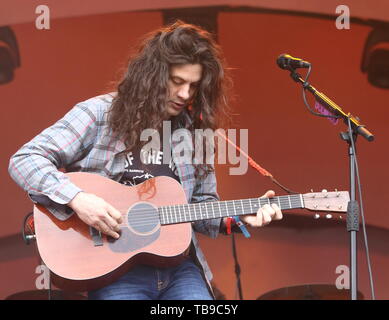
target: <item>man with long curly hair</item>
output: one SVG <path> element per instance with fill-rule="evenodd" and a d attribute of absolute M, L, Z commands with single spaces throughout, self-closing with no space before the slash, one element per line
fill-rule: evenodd
<path fill-rule="evenodd" d="M 121 214 L 114 206 L 98 196 L 83 191 L 58 169 L 64 168 L 67 172 L 78 171 L 97 173 L 127 185 L 134 185 L 156 176 L 169 176 L 181 183 L 189 203 L 218 200 L 215 175 L 213 165 L 208 163 L 178 163 L 169 149 L 167 153 L 144 153 L 145 142 L 141 139 L 142 132 L 151 128 L 161 134 L 164 122 L 169 121 L 172 130 L 183 128 L 191 132 L 197 129 L 218 129 L 226 113 L 228 102 L 227 85 L 229 80 L 220 49 L 209 33 L 199 27 L 179 21 L 147 35 L 138 52 L 130 59 L 127 70 L 115 93 L 95 97 L 79 103 L 60 120 L 27 143 L 11 158 L 9 171 L 14 180 L 29 193 L 32 200 L 45 206 L 60 220 L 67 220 L 74 212 L 84 222 L 104 234 L 116 239 L 120 237 Z M 220 218 L 192 222 L 193 227 L 191 244 L 178 265 L 162 268 L 146 265 L 137 265 L 116 281 L 106 286 L 89 292 L 89 299 L 213 299 L 210 284 L 212 275 L 197 241 L 194 231 L 202 233 L 214 238 L 225 229 L 225 220 Z M 253 214 L 242 217 L 243 222 L 255 228 L 264 225 L 275 219 L 282 219 L 282 213 L 276 205 L 266 205 Z M 264 197 L 272 197 L 275 193 L 268 191 Z M 161 158 L 171 157 L 171 161 L 161 161 Z"/>

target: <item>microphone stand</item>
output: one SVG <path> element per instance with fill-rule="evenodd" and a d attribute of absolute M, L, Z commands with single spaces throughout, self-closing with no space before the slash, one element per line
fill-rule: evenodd
<path fill-rule="evenodd" d="M 234 232 L 231 233 L 232 239 L 232 245 L 233 255 L 235 266 L 235 271 L 237 282 L 237 287 L 239 296 L 239 300 L 243 300 L 242 288 L 241 284 L 240 275 L 241 271 L 240 266 L 238 260 L 236 248 Z"/>
<path fill-rule="evenodd" d="M 301 83 L 304 89 L 309 91 L 315 96 L 316 100 L 333 114 L 343 119 L 345 123 L 349 126 L 349 131 L 340 134 L 342 140 L 346 141 L 348 145 L 349 167 L 350 195 L 350 201 L 347 210 L 347 230 L 350 234 L 350 284 L 351 300 L 357 300 L 357 234 L 359 230 L 359 206 L 356 200 L 356 182 L 355 178 L 356 172 L 355 159 L 356 155 L 355 146 L 358 135 L 360 135 L 370 142 L 374 140 L 374 135 L 367 130 L 364 126 L 360 124 L 359 119 L 347 114 L 337 105 L 322 93 L 317 90 L 302 78 L 294 69 L 290 69 L 292 79 L 296 82 Z"/>

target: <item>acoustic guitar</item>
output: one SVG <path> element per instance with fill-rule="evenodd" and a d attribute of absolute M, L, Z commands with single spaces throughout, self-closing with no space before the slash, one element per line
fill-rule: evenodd
<path fill-rule="evenodd" d="M 136 186 L 130 187 L 96 174 L 78 172 L 66 174 L 72 182 L 86 192 L 94 194 L 104 199 L 123 214 L 123 221 L 119 239 L 114 239 L 102 234 L 79 219 L 76 213 L 63 222 L 56 218 L 42 205 L 34 205 L 34 222 L 38 249 L 43 261 L 51 271 L 53 283 L 60 288 L 82 291 L 94 289 L 107 285 L 128 271 L 131 266 L 139 263 L 156 264 L 160 266 L 166 266 L 178 263 L 191 243 L 191 222 L 202 220 L 255 213 L 262 205 L 275 203 L 283 210 L 304 208 L 316 211 L 346 212 L 350 194 L 346 191 L 285 195 L 272 198 L 257 198 L 188 204 L 182 186 L 173 178 L 162 176 L 150 179 Z"/>

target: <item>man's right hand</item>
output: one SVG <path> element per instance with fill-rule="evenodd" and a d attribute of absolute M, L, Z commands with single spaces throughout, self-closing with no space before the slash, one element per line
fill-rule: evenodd
<path fill-rule="evenodd" d="M 83 222 L 103 233 L 116 239 L 120 238 L 120 225 L 122 222 L 122 216 L 120 212 L 103 199 L 93 194 L 83 192 L 79 192 L 68 204 Z"/>

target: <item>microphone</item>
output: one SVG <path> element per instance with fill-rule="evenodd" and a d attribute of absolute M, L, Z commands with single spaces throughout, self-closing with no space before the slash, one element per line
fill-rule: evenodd
<path fill-rule="evenodd" d="M 281 54 L 277 59 L 276 61 L 278 66 L 282 69 L 293 71 L 297 68 L 309 68 L 311 64 L 308 62 L 298 58 L 293 57 L 288 54 Z"/>

